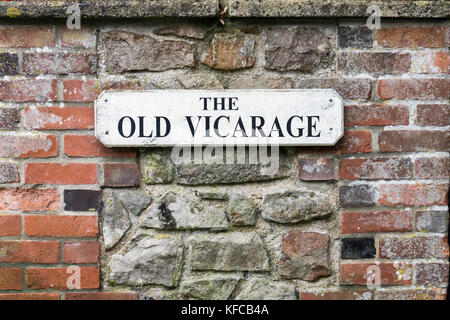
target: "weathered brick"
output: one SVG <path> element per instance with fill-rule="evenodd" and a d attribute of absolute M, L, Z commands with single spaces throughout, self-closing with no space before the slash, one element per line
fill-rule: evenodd
<path fill-rule="evenodd" d="M 91 263 L 99 263 L 99 242 L 91 242 L 85 241 L 83 242 L 70 242 L 64 244 L 63 259 L 64 263 L 72 263 L 76 264 Z"/>
<path fill-rule="evenodd" d="M 46 293 L 8 293 L 0 294 L 0 300 L 21 300 L 19 301 L 26 300 L 59 300 L 59 293 L 48 293 L 44 292 Z"/>
<path fill-rule="evenodd" d="M 26 107 L 24 110 L 24 127 L 27 129 L 58 130 L 81 129 L 94 129 L 94 107 Z"/>
<path fill-rule="evenodd" d="M 95 100 L 97 96 L 95 91 L 96 85 L 96 80 L 63 80 L 63 101 L 84 102 L 91 102 Z"/>
<path fill-rule="evenodd" d="M 31 25 L 29 26 L 4 26 L 0 27 L 0 48 L 10 47 L 11 48 L 39 47 L 51 46 L 49 47 L 55 46 L 55 30 L 53 26 L 37 26 Z"/>
<path fill-rule="evenodd" d="M 383 237 L 379 239 L 379 255 L 381 259 L 414 258 L 448 258 L 449 254 L 449 247 L 446 236 L 407 236 L 397 236 Z"/>
<path fill-rule="evenodd" d="M 114 187 L 125 186 L 123 187 L 130 186 L 135 186 L 139 185 L 139 172 L 137 164 L 122 164 L 104 163 L 104 185 Z"/>
<path fill-rule="evenodd" d="M 338 70 L 351 74 L 355 74 L 366 73 L 378 75 L 385 74 L 399 74 L 408 72 L 410 64 L 410 55 L 406 53 L 376 52 L 343 52 L 338 55 Z"/>
<path fill-rule="evenodd" d="M 72 293 L 65 293 L 65 300 L 137 300 L 137 294 L 132 292 L 100 292 Z"/>
<path fill-rule="evenodd" d="M 371 275 L 375 275 L 377 273 L 370 270 L 373 268 L 379 268 L 380 272 L 380 285 L 410 285 L 412 282 L 412 266 L 407 263 L 351 263 L 341 264 L 340 267 L 340 281 L 341 285 L 360 285 L 375 284 L 375 276 L 372 280 Z"/>
<path fill-rule="evenodd" d="M 378 96 L 382 99 L 417 99 L 421 100 L 434 99 L 450 99 L 450 78 L 433 78 L 425 79 L 421 78 L 409 79 L 379 79 L 377 88 Z"/>
<path fill-rule="evenodd" d="M 450 105 L 446 104 L 426 104 L 422 105 L 417 105 L 417 113 L 415 123 L 420 126 L 445 126 L 450 125 L 450 116 L 449 112 L 450 108 Z"/>
<path fill-rule="evenodd" d="M 7 236 L 17 236 L 21 235 L 22 227 L 21 216 L 19 215 L 0 215 L 0 237 Z"/>
<path fill-rule="evenodd" d="M 360 259 L 375 258 L 376 252 L 375 244 L 375 240 L 372 236 L 367 238 L 343 238 L 341 241 L 341 259 Z"/>
<path fill-rule="evenodd" d="M 56 211 L 60 209 L 60 195 L 58 190 L 54 189 L 7 189 L 0 189 L 0 206 L 0 210 L 19 211 Z"/>
<path fill-rule="evenodd" d="M 65 290 L 72 289 L 68 287 L 69 277 L 74 273 L 66 268 L 26 268 L 26 282 L 28 288 L 36 290 L 46 289 L 61 290 Z M 99 289 L 99 269 L 96 267 L 80 267 L 80 281 L 81 289 Z"/>
<path fill-rule="evenodd" d="M 22 290 L 22 270 L 19 268 L 4 268 L 0 267 L 0 290 Z"/>
<path fill-rule="evenodd" d="M 384 131 L 380 133 L 378 139 L 380 151 L 385 152 L 403 152 L 426 151 L 447 151 L 449 147 L 449 133 L 445 131 L 408 130 L 391 130 L 389 131 Z"/>
<path fill-rule="evenodd" d="M 59 259 L 60 249 L 59 242 L 49 241 L 44 242 L 42 241 L 0 241 L 0 252 L 3 252 L 0 256 L 0 262 L 13 263 L 58 263 Z"/>
<path fill-rule="evenodd" d="M 38 236 L 61 237 L 94 237 L 98 235 L 98 225 L 97 216 L 86 216 L 66 215 L 62 216 L 46 215 L 29 215 L 25 217 L 25 233 L 29 236 Z"/>
<path fill-rule="evenodd" d="M 51 135 L 28 133 L 18 133 L 12 132 L 10 133 L 0 133 L 0 157 L 21 158 L 38 157 L 36 158 L 45 157 L 50 157 L 57 156 L 58 149 L 55 135 Z"/>
<path fill-rule="evenodd" d="M 412 55 L 411 66 L 411 71 L 415 73 L 449 73 L 449 67 L 450 63 L 449 52 L 417 52 Z"/>
<path fill-rule="evenodd" d="M 344 135 L 338 142 L 335 146 L 327 147 L 299 147 L 300 152 L 305 154 L 309 153 L 316 154 L 322 154 L 326 153 L 339 154 L 367 153 L 372 151 L 371 140 L 371 132 L 367 130 L 345 130 Z"/>
<path fill-rule="evenodd" d="M 378 202 L 382 205 L 389 206 L 396 206 L 400 205 L 407 206 L 420 206 L 443 205 L 447 205 L 447 192 L 448 186 L 445 184 L 434 184 L 417 183 L 413 184 L 386 184 L 380 185 L 378 190 L 379 196 Z"/>
<path fill-rule="evenodd" d="M 378 300 L 445 300 L 446 294 L 445 289 L 433 289 L 429 290 L 417 289 L 411 289 L 406 288 L 406 289 L 379 290 L 375 291 L 375 299 Z"/>
<path fill-rule="evenodd" d="M 338 26 L 338 46 L 341 48 L 372 48 L 373 44 L 373 35 L 372 30 L 365 26 Z"/>
<path fill-rule="evenodd" d="M 302 89 L 317 88 L 324 88 L 328 89 L 331 88 L 335 90 L 342 98 L 347 99 L 369 99 L 371 95 L 371 86 L 372 80 L 364 78 L 299 78 L 301 79 L 295 80 L 294 87 Z"/>
<path fill-rule="evenodd" d="M 20 118 L 19 109 L 13 108 L 0 108 L 0 129 L 3 130 L 12 130 L 17 129 Z"/>
<path fill-rule="evenodd" d="M 74 73 L 83 74 L 91 74 L 96 72 L 96 68 L 97 58 L 95 54 L 83 53 L 77 54 L 60 52 L 62 53 L 24 53 L 23 56 L 22 68 L 24 73 L 29 75 L 52 74 L 56 75 L 61 74 L 70 74 Z"/>
<path fill-rule="evenodd" d="M 351 126 L 375 126 L 398 125 L 409 125 L 409 110 L 407 106 L 397 105 L 399 106 L 381 105 L 350 105 L 344 107 L 344 122 L 346 127 Z"/>
<path fill-rule="evenodd" d="M 86 27 L 84 26 L 80 29 L 69 30 L 67 27 L 64 26 L 60 28 L 61 36 L 61 45 L 65 47 L 72 47 L 91 48 L 95 48 L 96 42 L 96 30 L 91 27 Z"/>
<path fill-rule="evenodd" d="M 25 179 L 26 183 L 35 184 L 72 184 L 76 185 L 83 184 L 97 184 L 97 164 L 67 163 L 68 164 L 53 163 L 27 163 L 25 166 Z"/>
<path fill-rule="evenodd" d="M 416 266 L 416 284 L 421 285 L 444 285 L 448 284 L 449 276 L 449 263 L 418 263 Z"/>
<path fill-rule="evenodd" d="M 64 190 L 64 210 L 69 211 L 99 211 L 101 208 L 101 202 L 100 191 L 92 190 Z"/>
<path fill-rule="evenodd" d="M 412 177 L 412 163 L 410 159 L 406 158 L 362 158 L 358 159 L 344 159 L 339 162 L 339 179 L 348 180 L 366 179 L 370 180 L 383 179 L 406 179 Z"/>
<path fill-rule="evenodd" d="M 20 182 L 20 178 L 19 174 L 18 167 L 15 163 L 1 162 L 0 163 L 0 184 L 5 183 L 9 183 Z"/>
<path fill-rule="evenodd" d="M 340 219 L 340 229 L 342 234 L 355 233 L 386 232 L 398 232 L 411 231 L 412 227 L 412 213 L 409 211 L 370 211 L 366 212 L 342 212 Z"/>
<path fill-rule="evenodd" d="M 19 70 L 19 66 L 18 55 L 14 53 L 13 53 L 4 52 L 0 53 L 0 76 L 5 75 L 13 75 L 18 74 Z"/>
<path fill-rule="evenodd" d="M 369 185 L 357 185 L 353 186 L 343 186 L 339 187 L 339 202 L 342 207 L 362 207 L 373 206 L 375 203 L 375 188 Z"/>
<path fill-rule="evenodd" d="M 73 157 L 136 157 L 136 150 L 133 148 L 108 148 L 103 145 L 94 135 L 64 135 L 64 150 L 66 155 Z"/>
<path fill-rule="evenodd" d="M 449 220 L 449 216 L 448 211 L 444 210 L 433 210 L 431 211 L 416 211 L 415 219 L 415 223 L 416 231 L 431 232 L 435 232 L 444 233 L 448 231 Z"/>
<path fill-rule="evenodd" d="M 56 101 L 56 80 L 38 79 L 16 79 L 14 80 L 0 80 L 0 100 L 6 101 L 29 102 L 37 102 Z"/>
<path fill-rule="evenodd" d="M 446 30 L 445 26 L 395 26 L 393 27 L 383 27 L 376 32 L 376 39 L 378 46 L 394 48 L 396 47 L 405 48 L 412 48 L 425 47 L 432 48 L 447 47 L 446 34 Z"/>
<path fill-rule="evenodd" d="M 320 158 L 318 159 L 298 159 L 299 177 L 302 180 L 311 181 L 334 180 L 334 171 L 335 163 L 334 159 Z"/>
<path fill-rule="evenodd" d="M 442 179 L 450 177 L 450 158 L 419 158 L 415 160 L 415 175 L 417 178 L 428 179 Z"/>

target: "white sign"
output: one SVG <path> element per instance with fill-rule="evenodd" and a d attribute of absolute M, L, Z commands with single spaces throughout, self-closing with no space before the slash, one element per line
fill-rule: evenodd
<path fill-rule="evenodd" d="M 298 146 L 302 145 L 319 146 L 333 145 L 343 136 L 343 100 L 333 89 L 288 89 L 281 90 L 168 90 L 103 92 L 95 103 L 95 129 L 97 138 L 107 147 L 132 146 L 138 147 L 147 146 L 237 145 L 280 145 Z"/>

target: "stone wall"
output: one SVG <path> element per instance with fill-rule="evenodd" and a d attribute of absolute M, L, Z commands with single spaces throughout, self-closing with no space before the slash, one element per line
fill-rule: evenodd
<path fill-rule="evenodd" d="M 192 19 L 97 21 L 83 21 L 82 31 L 69 31 L 62 22 L 1 21 L 0 35 L 0 298 L 29 298 L 82 299 L 87 298 L 204 299 L 444 299 L 448 282 L 448 196 L 449 62 L 448 58 L 449 26 L 443 20 L 382 20 L 381 29 L 372 31 L 365 26 L 365 19 L 226 19 L 223 27 L 214 19 Z M 280 147 L 280 170 L 274 174 L 261 174 L 262 164 L 209 165 L 172 163 L 169 148 L 105 148 L 94 136 L 93 100 L 104 90 L 152 90 L 175 89 L 282 88 L 333 88 L 343 97 L 345 105 L 345 135 L 334 147 Z M 73 291 L 67 287 L 68 267 L 81 266 L 81 288 Z M 373 265 L 381 271 L 381 287 L 365 286 Z"/>

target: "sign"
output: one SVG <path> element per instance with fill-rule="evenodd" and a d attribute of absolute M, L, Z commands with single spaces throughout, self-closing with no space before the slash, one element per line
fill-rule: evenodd
<path fill-rule="evenodd" d="M 343 136 L 343 100 L 333 89 L 288 89 L 279 90 L 167 90 L 103 92 L 95 103 L 95 130 L 97 138 L 107 147 L 129 146 L 138 147 L 149 146 L 235 145 L 325 146 L 334 144 Z"/>

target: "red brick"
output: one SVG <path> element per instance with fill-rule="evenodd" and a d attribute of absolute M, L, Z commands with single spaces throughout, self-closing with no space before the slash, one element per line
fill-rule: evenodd
<path fill-rule="evenodd" d="M 61 34 L 61 42 L 62 46 L 67 47 L 95 48 L 96 42 L 96 38 L 95 29 L 90 27 L 83 27 L 79 30 L 69 30 L 66 26 L 60 28 Z"/>
<path fill-rule="evenodd" d="M 301 154 L 322 154 L 326 153 L 339 154 L 367 153 L 372 151 L 371 140 L 371 132 L 367 130 L 345 130 L 344 135 L 338 142 L 335 146 L 327 147 L 300 147 L 299 149 Z"/>
<path fill-rule="evenodd" d="M 380 278 L 381 282 L 380 285 L 410 285 L 412 282 L 412 265 L 405 263 L 354 263 L 350 264 L 340 264 L 340 283 L 343 285 L 367 285 L 367 280 L 370 276 L 369 267 L 380 267 Z M 375 284 L 374 281 L 369 281 L 369 284 Z"/>
<path fill-rule="evenodd" d="M 413 79 L 383 79 L 378 81 L 378 96 L 382 99 L 450 99 L 450 79 L 446 78 L 429 78 L 427 79 L 419 78 Z"/>
<path fill-rule="evenodd" d="M 369 290 L 360 289 L 358 290 L 343 290 L 333 291 L 311 292 L 300 292 L 300 300 L 372 300 L 372 292 Z"/>
<path fill-rule="evenodd" d="M 63 259 L 65 263 L 73 263 L 77 264 L 86 263 L 99 263 L 99 246 L 98 242 L 91 242 L 85 241 L 83 242 L 72 242 L 64 244 L 64 248 Z"/>
<path fill-rule="evenodd" d="M 395 74 L 406 73 L 409 71 L 410 61 L 410 57 L 409 53 L 376 52 L 341 52 L 338 56 L 338 70 L 342 71 L 346 73 L 355 74 L 366 73 L 379 75 L 380 74 Z"/>
<path fill-rule="evenodd" d="M 442 289 L 437 289 L 426 290 L 418 289 L 403 289 L 381 290 L 377 290 L 375 294 L 375 299 L 378 300 L 445 300 L 446 296 L 446 289 Z"/>
<path fill-rule="evenodd" d="M 0 237 L 7 236 L 17 236 L 21 235 L 22 225 L 21 220 L 21 216 L 19 215 L 0 215 Z"/>
<path fill-rule="evenodd" d="M 57 293 L 7 293 L 3 294 L 0 294 L 0 300 L 59 300 L 59 294 Z"/>
<path fill-rule="evenodd" d="M 22 270 L 19 268 L 4 268 L 0 267 L 0 290 L 22 290 Z"/>
<path fill-rule="evenodd" d="M 72 157 L 136 157 L 136 150 L 132 148 L 108 148 L 104 146 L 99 141 L 95 136 L 91 135 L 66 135 L 64 138 L 64 146 L 65 154 Z"/>
<path fill-rule="evenodd" d="M 94 107 L 27 107 L 24 111 L 24 125 L 26 129 L 62 130 L 77 129 L 94 129 Z"/>
<path fill-rule="evenodd" d="M 97 164 L 84 164 L 70 163 L 66 164 L 54 163 L 28 163 L 25 167 L 25 182 L 31 184 L 71 184 L 75 185 L 84 184 L 97 184 Z"/>
<path fill-rule="evenodd" d="M 447 240 L 447 237 L 441 236 L 394 236 L 384 237 L 379 240 L 379 254 L 380 258 L 385 259 L 408 258 L 448 258 L 449 254 L 449 248 Z"/>
<path fill-rule="evenodd" d="M 449 280 L 449 267 L 448 263 L 418 263 L 416 266 L 416 284 L 421 285 L 447 285 Z"/>
<path fill-rule="evenodd" d="M 38 79 L 16 79 L 14 80 L 4 80 L 0 81 L 0 100 L 6 101 L 29 102 L 39 102 L 56 101 L 56 80 Z"/>
<path fill-rule="evenodd" d="M 0 157 L 19 158 L 25 158 L 34 157 L 38 158 L 45 157 L 53 157 L 58 155 L 58 148 L 56 138 L 54 135 L 50 135 L 30 133 L 20 133 L 13 132 L 9 133 L 0 133 Z"/>
<path fill-rule="evenodd" d="M 413 184 L 384 184 L 379 186 L 379 204 L 387 206 L 396 206 L 400 205 L 407 206 L 424 206 L 439 205 L 443 206 L 447 204 L 447 192 L 448 186 L 445 184 L 432 184 L 417 183 Z"/>
<path fill-rule="evenodd" d="M 298 159 L 299 173 L 299 178 L 302 180 L 311 181 L 334 180 L 334 171 L 335 163 L 334 159 L 319 158 L 317 159 Z"/>
<path fill-rule="evenodd" d="M 417 178 L 428 179 L 439 179 L 450 178 L 450 158 L 418 158 L 415 162 L 415 175 Z"/>
<path fill-rule="evenodd" d="M 95 90 L 96 84 L 96 80 L 63 80 L 63 101 L 86 102 L 93 102 L 96 98 Z"/>
<path fill-rule="evenodd" d="M 60 209 L 60 194 L 58 190 L 54 189 L 14 189 L 0 189 L 0 206 L 0 210 L 17 211 L 23 211 L 27 212 L 32 211 L 56 211 Z"/>
<path fill-rule="evenodd" d="M 445 26 L 396 26 L 394 27 L 383 27 L 376 32 L 376 41 L 379 46 L 395 48 L 395 47 L 406 48 L 414 48 L 423 47 L 434 48 L 447 47 L 446 34 L 446 30 Z"/>
<path fill-rule="evenodd" d="M 418 52 L 413 54 L 411 64 L 411 71 L 415 73 L 449 73 L 449 68 L 450 60 L 448 52 Z"/>
<path fill-rule="evenodd" d="M 407 106 L 397 105 L 399 106 L 381 105 L 366 105 L 362 106 L 354 105 L 344 107 L 344 118 L 345 126 L 376 126 L 399 125 L 409 125 L 409 110 Z"/>
<path fill-rule="evenodd" d="M 433 151 L 447 151 L 449 146 L 449 133 L 445 131 L 408 130 L 393 130 L 391 131 L 384 131 L 380 133 L 378 139 L 380 151 L 385 152 L 398 152 Z"/>
<path fill-rule="evenodd" d="M 27 47 L 34 47 L 55 46 L 55 31 L 53 26 L 31 26 L 16 26 L 0 27 L 0 47 L 24 48 Z"/>
<path fill-rule="evenodd" d="M 83 53 L 76 54 L 60 52 L 61 53 L 24 53 L 23 56 L 22 68 L 24 73 L 28 75 L 53 74 L 53 75 L 77 73 L 78 74 L 92 74 L 96 72 L 97 58 L 95 54 Z"/>
<path fill-rule="evenodd" d="M 26 281 L 29 288 L 37 290 L 42 289 L 64 290 L 68 290 L 67 282 L 72 273 L 66 268 L 27 268 L 26 273 Z M 80 275 L 81 289 L 95 289 L 99 288 L 99 269 L 96 267 L 80 267 Z"/>
<path fill-rule="evenodd" d="M 382 232 L 397 232 L 412 231 L 412 213 L 409 211 L 370 211 L 368 212 L 342 212 L 340 219 L 340 229 L 342 234 L 359 233 Z"/>
<path fill-rule="evenodd" d="M 412 177 L 412 164 L 410 159 L 404 158 L 361 158 L 359 159 L 344 159 L 339 162 L 339 179 L 348 180 L 366 179 L 370 180 L 383 179 L 404 179 Z"/>
<path fill-rule="evenodd" d="M 65 293 L 65 300 L 137 300 L 137 294 L 132 292 L 87 292 L 81 293 Z"/>
<path fill-rule="evenodd" d="M 49 241 L 45 242 L 39 241 L 0 241 L 0 262 L 13 263 L 58 263 L 60 250 L 59 242 L 53 242 Z"/>
<path fill-rule="evenodd" d="M 104 163 L 104 185 L 113 187 L 126 186 L 135 186 L 139 185 L 139 172 L 137 164 L 122 164 Z"/>
<path fill-rule="evenodd" d="M 416 118 L 415 123 L 420 126 L 445 126 L 450 125 L 450 116 L 449 112 L 450 108 L 450 105 L 446 104 L 429 104 L 425 105 L 417 105 L 417 114 Z"/>
<path fill-rule="evenodd" d="M 371 79 L 363 78 L 342 78 L 344 77 L 336 78 L 306 78 L 301 78 L 296 81 L 295 87 L 303 89 L 314 88 L 324 88 L 328 89 L 331 88 L 335 90 L 339 95 L 345 99 L 369 99 L 371 95 L 372 81 Z"/>
<path fill-rule="evenodd" d="M 7 162 L 0 162 L 0 184 L 20 182 L 19 169 L 17 165 L 18 164 Z"/>
<path fill-rule="evenodd" d="M 0 108 L 0 129 L 3 130 L 14 130 L 18 128 L 18 124 L 20 120 L 19 108 L 2 108 L 4 107 Z"/>
<path fill-rule="evenodd" d="M 28 216 L 25 216 L 25 233 L 29 236 L 42 236 L 65 237 L 94 237 L 98 235 L 98 225 L 97 216 L 83 216 L 69 215 L 60 216 L 50 215 L 32 215 Z"/>

